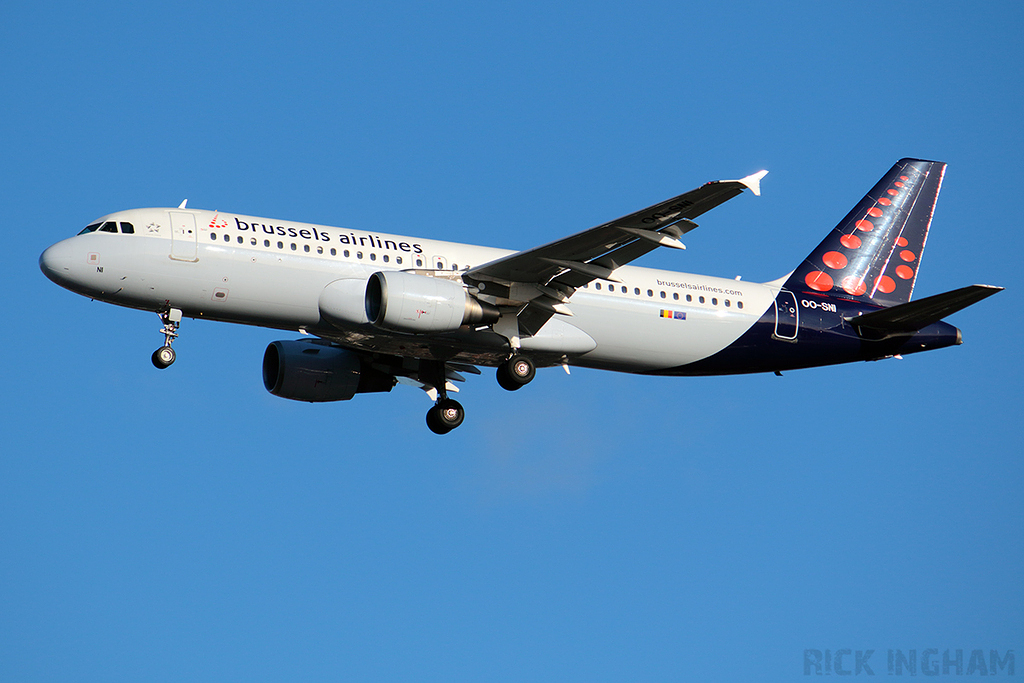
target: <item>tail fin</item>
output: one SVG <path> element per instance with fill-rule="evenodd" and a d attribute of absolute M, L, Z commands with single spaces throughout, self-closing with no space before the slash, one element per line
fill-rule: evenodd
<path fill-rule="evenodd" d="M 828 235 L 791 275 L 784 286 L 791 291 L 815 291 L 889 307 L 910 301 L 946 164 L 939 162 L 903 158 L 894 165 L 859 203 Z"/>

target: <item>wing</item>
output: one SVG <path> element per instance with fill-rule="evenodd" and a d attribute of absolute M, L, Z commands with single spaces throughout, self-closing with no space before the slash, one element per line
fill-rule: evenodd
<path fill-rule="evenodd" d="M 685 249 L 678 237 L 697 227 L 693 219 L 749 189 L 756 195 L 760 194 L 760 181 L 768 172 L 762 171 L 739 180 L 715 181 L 637 212 L 542 246 L 519 252 L 473 268 L 464 274 L 463 279 L 500 306 L 519 307 L 517 319 L 520 330 L 527 335 L 535 334 L 553 314 L 572 315 L 565 305 L 576 289 L 596 279 L 615 281 L 614 270 L 661 246 Z M 511 339 L 520 335 L 505 334 Z"/>

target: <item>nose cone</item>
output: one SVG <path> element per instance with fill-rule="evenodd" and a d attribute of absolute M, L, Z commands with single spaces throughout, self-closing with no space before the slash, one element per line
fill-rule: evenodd
<path fill-rule="evenodd" d="M 44 251 L 39 258 L 39 265 L 42 272 L 52 281 L 61 286 L 67 286 L 71 275 L 72 255 L 71 246 L 68 244 L 69 240 L 64 240 L 53 245 Z"/>

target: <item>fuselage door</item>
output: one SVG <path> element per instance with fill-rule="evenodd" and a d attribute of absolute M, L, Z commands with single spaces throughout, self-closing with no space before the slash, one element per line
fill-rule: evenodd
<path fill-rule="evenodd" d="M 197 261 L 197 253 L 198 231 L 196 227 L 195 216 L 191 213 L 170 211 L 171 233 L 172 239 L 170 255 L 172 259 L 186 261 Z"/>
<path fill-rule="evenodd" d="M 774 302 L 776 315 L 774 337 L 781 340 L 792 341 L 796 340 L 798 328 L 798 308 L 795 296 L 792 292 L 781 289 Z"/>

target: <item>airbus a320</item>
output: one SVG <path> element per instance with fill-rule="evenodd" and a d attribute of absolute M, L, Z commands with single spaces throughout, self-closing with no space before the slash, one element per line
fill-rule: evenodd
<path fill-rule="evenodd" d="M 175 362 L 174 342 L 183 318 L 218 320 L 303 333 L 307 338 L 271 342 L 261 363 L 264 385 L 276 397 L 313 402 L 348 400 L 361 393 L 390 391 L 398 382 L 422 388 L 434 403 L 425 417 L 430 430 L 441 435 L 461 425 L 466 411 L 451 395 L 468 374 L 480 374 L 479 367 L 495 367 L 498 384 L 511 391 L 530 383 L 538 367 L 574 366 L 640 374 L 694 376 L 781 371 L 896 356 L 961 344 L 961 331 L 941 319 L 1002 289 L 996 286 L 974 285 L 912 301 L 912 295 L 946 164 L 905 158 L 897 162 L 791 273 L 771 282 L 757 283 L 628 265 L 658 247 L 684 249 L 680 237 L 697 227 L 693 219 L 748 190 L 758 196 L 765 170 L 738 180 L 716 181 L 618 219 L 532 249 L 516 251 L 188 208 L 145 208 L 111 213 L 42 252 L 39 266 L 50 280 L 83 296 L 160 315 L 164 343 L 151 356 L 157 369 Z"/>

